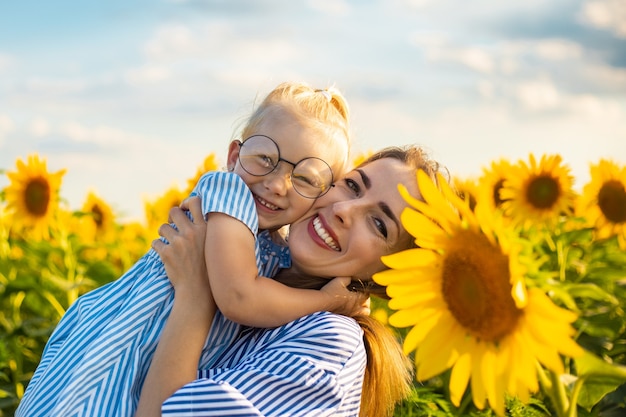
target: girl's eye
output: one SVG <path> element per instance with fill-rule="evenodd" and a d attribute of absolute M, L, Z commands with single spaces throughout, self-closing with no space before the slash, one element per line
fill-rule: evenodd
<path fill-rule="evenodd" d="M 382 236 L 386 238 L 388 237 L 388 233 L 386 225 L 383 221 L 378 218 L 374 218 L 374 222 L 376 229 L 380 232 Z"/>
<path fill-rule="evenodd" d="M 355 181 L 349 178 L 346 178 L 345 181 L 347 187 L 351 190 L 357 195 L 359 195 L 361 190 L 361 188 L 359 184 Z"/>

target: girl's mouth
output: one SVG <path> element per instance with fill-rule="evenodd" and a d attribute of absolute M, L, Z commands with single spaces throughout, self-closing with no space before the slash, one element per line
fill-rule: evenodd
<path fill-rule="evenodd" d="M 255 194 L 254 197 L 256 202 L 260 205 L 268 209 L 273 211 L 277 211 L 281 208 L 271 203 L 259 196 Z"/>

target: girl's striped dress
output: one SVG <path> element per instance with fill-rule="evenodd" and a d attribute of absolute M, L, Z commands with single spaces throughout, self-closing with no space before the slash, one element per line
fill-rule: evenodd
<path fill-rule="evenodd" d="M 159 338 L 172 306 L 174 292 L 159 256 L 154 250 L 150 250 L 133 267 L 117 280 L 83 295 L 69 308 L 48 341 L 39 365 L 27 387 L 25 394 L 16 412 L 17 417 L 130 416 L 134 414 L 143 382 Z M 193 194 L 201 196 L 203 213 L 222 212 L 240 220 L 257 236 L 258 220 L 252 195 L 243 180 L 235 174 L 224 172 L 211 172 L 204 175 L 197 184 Z M 256 240 L 256 257 L 259 275 L 273 277 L 280 267 L 290 267 L 288 248 L 278 246 L 269 241 L 269 233 L 263 232 Z M 205 350 L 205 357 L 216 357 L 229 346 L 240 326 L 217 314 L 213 330 Z"/>

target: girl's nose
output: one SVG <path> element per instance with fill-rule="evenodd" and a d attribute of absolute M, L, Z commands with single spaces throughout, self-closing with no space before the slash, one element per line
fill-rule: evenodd
<path fill-rule="evenodd" d="M 264 177 L 264 183 L 267 189 L 274 193 L 278 195 L 285 195 L 287 191 L 291 186 L 291 177 L 292 167 L 288 164 L 284 163 L 280 163 L 278 167 L 273 171 L 269 174 Z"/>

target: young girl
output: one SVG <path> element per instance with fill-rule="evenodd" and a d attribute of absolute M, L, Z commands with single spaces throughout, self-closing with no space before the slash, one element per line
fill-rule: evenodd
<path fill-rule="evenodd" d="M 280 241 L 275 231 L 305 214 L 315 199 L 326 192 L 333 182 L 333 174 L 342 175 L 347 165 L 349 143 L 347 104 L 334 89 L 314 90 L 304 84 L 284 83 L 271 92 L 252 115 L 242 133 L 243 140 L 231 143 L 228 154 L 228 172 L 205 173 L 193 192 L 203 198 L 203 216 L 210 216 L 226 233 L 220 235 L 219 246 L 224 251 L 212 259 L 211 286 L 226 288 L 216 299 L 217 306 L 224 309 L 226 317 L 257 326 L 275 326 L 312 312 L 327 309 L 341 311 L 349 292 L 338 284 L 321 291 L 292 289 L 257 275 L 273 276 L 278 268 L 290 266 L 287 248 L 274 242 Z M 50 338 L 40 363 L 16 412 L 16 416 L 131 416 L 134 412 L 141 388 L 155 348 L 172 306 L 173 291 L 159 256 L 152 249 L 118 280 L 82 296 L 66 313 Z M 246 314 L 230 315 L 229 303 L 247 306 Z M 215 346 L 228 344 L 235 334 L 224 331 Z M 275 307 L 274 291 L 289 299 L 289 303 Z M 254 287 L 254 292 L 247 292 L 244 287 Z M 255 239 L 257 228 L 264 231 Z M 252 261 L 252 253 L 256 254 L 256 262 Z M 226 331 L 230 322 L 224 320 Z"/>

